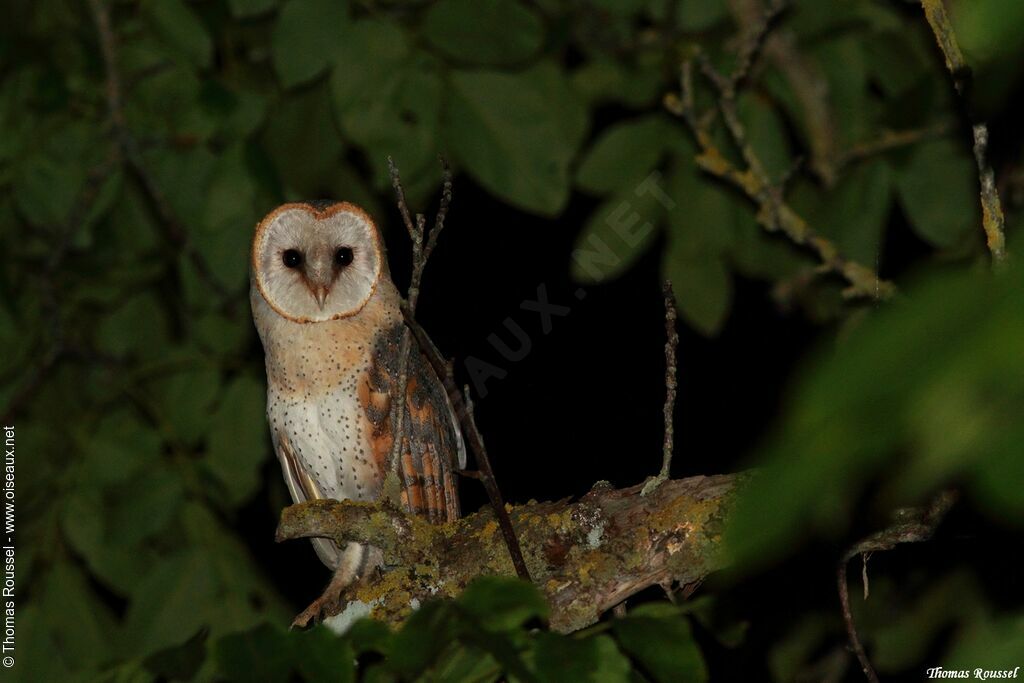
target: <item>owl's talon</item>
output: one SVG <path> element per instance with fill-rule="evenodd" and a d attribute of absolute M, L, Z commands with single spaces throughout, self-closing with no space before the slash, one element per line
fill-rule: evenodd
<path fill-rule="evenodd" d="M 339 612 L 343 601 L 340 595 L 341 591 L 334 591 L 330 585 L 327 590 L 296 617 L 291 624 L 292 629 L 302 629 L 313 626 L 323 621 L 325 616 L 330 616 Z"/>
<path fill-rule="evenodd" d="M 292 629 L 303 629 L 316 624 L 322 621 L 322 615 L 323 607 L 320 603 L 320 599 L 318 599 L 298 615 L 294 619 L 290 627 Z"/>
<path fill-rule="evenodd" d="M 315 600 L 293 620 L 291 628 L 306 628 L 322 621 L 325 616 L 332 616 L 341 611 L 341 606 L 345 601 L 343 594 L 346 588 L 351 584 L 353 577 L 349 567 L 343 562 L 335 572 L 330 582 L 319 597 Z"/>

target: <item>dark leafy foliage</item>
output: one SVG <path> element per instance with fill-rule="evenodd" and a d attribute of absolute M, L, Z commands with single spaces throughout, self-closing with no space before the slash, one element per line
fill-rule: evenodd
<path fill-rule="evenodd" d="M 1011 535 L 1022 523 L 1024 288 L 1019 267 L 989 275 L 969 132 L 927 25 L 913 2 L 795 0 L 775 25 L 736 102 L 747 140 L 795 209 L 847 256 L 897 281 L 902 293 L 890 304 L 845 300 L 838 279 L 817 274 L 812 254 L 763 228 L 750 199 L 697 170 L 691 133 L 663 104 L 679 91 L 679 63 L 699 52 L 727 72 L 754 0 L 337 2 L 333 0 L 100 0 L 112 22 L 124 123 L 145 173 L 128 165 L 107 97 L 110 79 L 89 2 L 38 0 L 9 4 L 0 50 L 0 237 L 6 259 L 0 282 L 0 402 L 18 425 L 18 680 L 189 680 L 702 681 L 744 658 L 762 675 L 785 681 L 850 666 L 832 593 L 788 597 L 784 618 L 728 602 L 729 584 L 683 608 L 654 603 L 579 634 L 559 635 L 544 629 L 545 606 L 530 586 L 484 578 L 456 602 L 427 604 L 398 633 L 365 621 L 344 636 L 284 631 L 295 608 L 271 582 L 238 529 L 244 516 L 266 516 L 266 536 L 287 495 L 270 472 L 262 371 L 247 307 L 247 257 L 252 225 L 281 201 L 319 197 L 347 198 L 382 216 L 390 202 L 386 156 L 395 157 L 412 204 L 422 206 L 437 189 L 436 155 L 446 155 L 459 175 L 510 208 L 545 217 L 574 216 L 564 263 L 580 283 L 612 282 L 652 255 L 675 285 L 682 319 L 695 331 L 714 338 L 731 318 L 738 283 L 756 281 L 780 304 L 837 333 L 838 342 L 808 362 L 773 433 L 751 459 L 765 468 L 735 519 L 730 548 L 748 576 L 798 555 L 809 541 L 828 547 L 828 572 L 842 545 L 883 524 L 887 511 L 957 485 L 969 510 Z M 919 673 L 925 666 L 1013 668 L 1024 648 L 1021 605 L 998 603 L 985 583 L 993 570 L 979 561 L 909 578 L 909 587 L 881 577 L 853 608 L 869 650 L 883 674 Z M 1019 118 L 1023 4 L 1016 0 L 948 3 L 976 84 L 966 107 L 983 118 Z M 1019 150 L 993 148 L 1013 248 L 1022 197 Z M 716 142 L 733 161 L 742 155 L 716 127 Z M 711 112 L 714 92 L 698 83 L 697 105 Z M 776 629 L 747 641 L 753 617 Z M 916 258 L 889 258 L 908 242 Z M 163 212 L 149 185 L 156 184 L 173 220 Z"/>

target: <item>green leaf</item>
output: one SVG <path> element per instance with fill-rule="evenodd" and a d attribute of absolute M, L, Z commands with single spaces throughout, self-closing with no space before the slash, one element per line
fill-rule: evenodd
<path fill-rule="evenodd" d="M 294 668 L 304 681 L 315 683 L 348 683 L 356 680 L 355 665 L 355 653 L 348 639 L 342 639 L 328 629 L 322 626 L 309 631 L 289 633 L 295 655 Z"/>
<path fill-rule="evenodd" d="M 652 617 L 628 615 L 613 622 L 613 632 L 621 648 L 638 662 L 653 678 L 658 683 L 671 683 L 677 681 L 701 682 L 708 680 L 708 672 L 702 656 L 693 638 L 689 622 L 683 617 L 656 618 Z"/>
<path fill-rule="evenodd" d="M 143 6 L 144 13 L 155 30 L 169 46 L 196 67 L 206 67 L 210 65 L 213 49 L 211 38 L 202 22 L 189 6 L 181 0 L 147 0 Z"/>
<path fill-rule="evenodd" d="M 522 61 L 538 53 L 544 38 L 544 28 L 541 19 L 533 12 L 514 0 L 442 0 L 431 6 L 424 19 L 422 27 L 425 38 L 439 51 L 452 59 L 469 63 L 492 65 L 505 65 Z"/>
<path fill-rule="evenodd" d="M 588 283 L 600 282 L 616 277 L 629 268 L 651 244 L 657 233 L 657 226 L 664 217 L 666 196 L 660 185 L 660 175 L 653 174 L 636 188 L 612 197 L 596 209 L 577 239 L 572 254 L 571 274 L 578 281 Z"/>
<path fill-rule="evenodd" d="M 429 174 L 431 188 L 436 184 L 440 118 L 442 85 L 439 65 L 433 57 L 410 48 L 407 34 L 394 24 L 381 21 L 367 20 L 354 23 L 344 44 L 337 48 L 330 85 L 333 108 L 340 130 L 363 148 L 375 170 L 375 180 L 379 187 L 390 186 L 386 157 L 393 156 L 407 186 Z"/>
<path fill-rule="evenodd" d="M 724 0 L 704 0 L 700 2 L 684 2 L 679 6 L 677 20 L 679 27 L 685 31 L 690 32 L 706 31 L 723 22 L 727 21 L 730 17 L 728 5 Z"/>
<path fill-rule="evenodd" d="M 547 632 L 537 634 L 534 655 L 534 664 L 538 680 L 542 683 L 557 683 L 563 681 L 574 681 L 600 683 L 629 682 L 630 664 L 617 648 L 614 641 L 604 634 L 584 639 L 578 639 Z"/>
<path fill-rule="evenodd" d="M 228 680 L 243 681 L 287 681 L 292 670 L 294 644 L 285 633 L 267 623 L 249 631 L 228 635 L 218 640 L 213 648 L 214 656 L 221 674 Z M 338 680 L 342 680 L 342 672 L 339 670 Z"/>
<path fill-rule="evenodd" d="M 62 645 L 55 637 L 51 615 L 44 613 L 38 602 L 29 602 L 18 606 L 16 615 L 17 637 L 19 641 L 15 671 L 19 681 L 23 683 L 49 683 L 56 680 L 71 680 L 73 663 L 67 661 Z M 22 572 L 22 560 L 19 555 L 17 571 Z M 24 666 L 25 662 L 30 662 L 32 666 Z"/>
<path fill-rule="evenodd" d="M 747 141 L 771 179 L 778 180 L 782 178 L 792 169 L 793 161 L 784 124 L 776 109 L 762 98 L 749 95 L 738 98 L 738 113 L 745 129 Z"/>
<path fill-rule="evenodd" d="M 48 655 L 58 659 L 71 670 L 87 670 L 95 667 L 121 651 L 123 647 L 120 637 L 121 630 L 107 607 L 98 598 L 88 584 L 86 577 L 78 570 L 69 564 L 59 563 L 43 578 L 40 605 L 45 618 L 46 628 L 54 642 L 61 644 Z"/>
<path fill-rule="evenodd" d="M 795 616 L 796 622 L 774 643 L 768 658 L 768 666 L 773 680 L 779 683 L 797 680 L 801 671 L 813 660 L 813 655 L 821 650 L 822 643 L 830 639 L 834 623 L 834 617 L 820 612 L 811 612 L 806 614 Z"/>
<path fill-rule="evenodd" d="M 201 629 L 186 642 L 157 652 L 145 658 L 144 662 L 146 669 L 164 679 L 175 680 L 193 680 L 207 656 L 206 643 L 209 634 L 206 629 Z"/>
<path fill-rule="evenodd" d="M 256 200 L 256 186 L 245 160 L 245 152 L 242 145 L 236 145 L 224 151 L 217 161 L 217 166 L 204 195 L 203 220 L 198 229 L 192 231 L 194 244 L 215 278 L 236 292 L 247 280 L 249 266 L 248 247 L 252 238 L 252 228 L 258 220 L 255 212 Z"/>
<path fill-rule="evenodd" d="M 115 356 L 134 354 L 147 358 L 156 356 L 162 352 L 167 342 L 169 330 L 161 304 L 153 292 L 144 290 L 128 299 L 114 311 L 99 320 L 95 334 L 95 341 L 98 348 Z"/>
<path fill-rule="evenodd" d="M 908 35 L 906 31 L 882 33 L 867 40 L 866 59 L 872 82 L 877 83 L 888 98 L 895 98 L 907 92 L 930 75 L 932 66 L 929 58 L 933 56 L 930 50 L 924 51 L 921 38 L 922 32 Z M 935 42 L 929 30 L 926 34 L 929 41 Z M 933 49 L 933 45 L 926 46 Z"/>
<path fill-rule="evenodd" d="M 263 14 L 276 7 L 278 0 L 228 0 L 228 4 L 231 10 L 233 16 L 240 18 L 247 18 Z"/>
<path fill-rule="evenodd" d="M 388 667 L 403 676 L 410 677 L 417 675 L 434 662 L 443 649 L 455 640 L 459 631 L 461 617 L 454 603 L 446 601 L 432 601 L 423 605 L 412 614 L 400 630 L 392 637 L 389 650 Z"/>
<path fill-rule="evenodd" d="M 663 255 L 661 271 L 664 278 L 672 281 L 679 309 L 690 326 L 709 337 L 721 330 L 731 306 L 732 279 L 721 255 L 734 244 L 737 221 L 741 219 L 743 208 L 737 204 L 740 198 L 698 173 L 696 169 L 687 164 L 676 170 L 669 182 L 668 188 L 674 204 L 669 212 L 669 235 L 667 247 Z"/>
<path fill-rule="evenodd" d="M 668 215 L 671 231 L 669 239 L 678 242 L 677 250 L 693 256 L 704 254 L 719 254 L 733 247 L 736 241 L 736 229 L 742 215 L 749 215 L 743 197 L 736 192 L 711 179 L 688 160 L 681 163 L 668 180 L 666 190 L 671 200 Z"/>
<path fill-rule="evenodd" d="M 690 254 L 684 246 L 685 240 L 672 238 L 662 265 L 662 276 L 673 283 L 678 307 L 689 324 L 704 335 L 713 336 L 721 330 L 731 306 L 732 296 L 732 282 L 731 275 L 720 257 L 711 252 L 696 255 Z"/>
<path fill-rule="evenodd" d="M 655 102 L 664 90 L 664 82 L 656 64 L 625 64 L 619 61 L 601 58 L 597 58 L 588 62 L 572 73 L 571 80 L 576 91 L 591 104 L 598 104 L 606 102 L 616 102 L 632 108 L 644 108 Z"/>
<path fill-rule="evenodd" d="M 79 474 L 83 487 L 105 488 L 112 485 L 122 484 L 159 459 L 162 444 L 159 436 L 133 412 L 126 410 L 111 410 L 104 415 L 93 432 L 82 438 L 81 448 L 83 452 L 79 461 Z"/>
<path fill-rule="evenodd" d="M 871 600 L 866 602 L 854 601 L 854 617 L 872 653 L 872 662 L 879 672 L 892 674 L 909 669 L 929 655 L 929 650 L 940 637 L 962 621 L 979 617 L 984 601 L 974 577 L 970 573 L 956 573 L 937 577 L 921 590 L 881 579 L 873 579 L 871 583 Z"/>
<path fill-rule="evenodd" d="M 160 417 L 173 431 L 177 439 L 183 443 L 189 444 L 199 440 L 208 431 L 210 423 L 210 409 L 220 389 L 220 376 L 217 370 L 201 361 L 196 361 L 191 367 L 160 378 L 152 382 L 153 391 Z"/>
<path fill-rule="evenodd" d="M 391 634 L 387 625 L 380 621 L 365 618 L 354 622 L 345 635 L 347 641 L 351 643 L 356 654 L 361 654 L 367 652 L 386 653 Z"/>
<path fill-rule="evenodd" d="M 137 113 L 131 118 L 138 118 L 140 126 L 150 131 L 152 135 L 162 134 L 191 143 L 209 140 L 217 130 L 218 124 L 217 113 L 209 108 L 204 100 L 204 80 L 189 64 L 172 62 L 173 55 L 164 56 L 163 64 L 151 68 L 155 72 L 140 81 L 129 101 Z M 166 146 L 147 145 L 143 149 L 146 157 L 176 154 L 195 156 L 208 151 L 200 144 L 185 144 L 169 150 Z M 163 188 L 165 192 L 172 192 L 175 188 Z"/>
<path fill-rule="evenodd" d="M 487 630 L 506 631 L 517 628 L 531 619 L 546 619 L 549 607 L 543 597 L 533 585 L 520 580 L 504 577 L 479 577 L 470 583 L 459 598 L 459 604 L 470 614 L 476 617 Z"/>
<path fill-rule="evenodd" d="M 222 603 L 209 613 L 208 623 L 214 633 L 223 633 L 250 628 L 263 619 L 284 624 L 293 615 L 291 606 L 285 604 L 252 556 L 249 547 L 206 505 L 193 501 L 186 501 L 180 515 L 180 528 L 187 545 L 206 559 L 211 578 L 218 587 Z"/>
<path fill-rule="evenodd" d="M 838 148 L 847 148 L 869 137 L 870 133 L 868 107 L 867 68 L 862 40 L 846 35 L 842 38 L 826 41 L 815 47 L 812 52 L 827 79 L 829 91 L 829 101 L 838 129 Z"/>
<path fill-rule="evenodd" d="M 501 680 L 502 667 L 490 653 L 473 647 L 456 647 L 445 653 L 434 668 L 439 680 L 448 681 L 478 681 L 482 683 Z M 518 680 L 518 677 L 514 678 L 508 680 Z"/>
<path fill-rule="evenodd" d="M 178 473 L 163 463 L 158 463 L 123 485 L 114 490 L 113 500 L 109 513 L 109 535 L 121 544 L 127 546 L 135 545 L 163 530 L 176 515 L 184 499 L 184 487 Z"/>
<path fill-rule="evenodd" d="M 260 484 L 260 469 L 267 459 L 269 451 L 269 444 L 265 427 L 266 388 L 263 384 L 248 376 L 239 376 L 226 388 L 212 419 L 205 462 L 211 471 L 224 485 L 230 504 L 237 505 L 254 494 Z"/>
<path fill-rule="evenodd" d="M 163 561 L 137 588 L 125 616 L 125 639 L 130 650 L 138 655 L 147 655 L 183 643 L 208 623 L 208 610 L 225 608 L 208 561 L 201 554 L 187 550 Z"/>
<path fill-rule="evenodd" d="M 283 86 L 288 88 L 313 79 L 327 68 L 332 54 L 338 45 L 344 44 L 349 23 L 345 5 L 331 0 L 288 0 L 280 12 L 271 37 L 271 52 L 275 69 Z"/>
<path fill-rule="evenodd" d="M 662 115 L 651 115 L 617 123 L 602 133 L 584 156 L 577 171 L 576 182 L 583 189 L 596 194 L 602 194 L 641 182 L 656 165 L 665 152 L 667 140 L 672 132 L 672 126 Z"/>
<path fill-rule="evenodd" d="M 843 529 L 851 508 L 862 498 L 864 485 L 898 455 L 903 463 L 898 475 L 887 477 L 887 487 L 903 506 L 916 501 L 956 473 L 1013 478 L 1020 470 L 1007 455 L 1020 451 L 1024 430 L 1013 416 L 1024 394 L 1024 372 L 1017 361 L 1024 331 L 1020 302 L 1024 287 L 1020 269 L 995 279 L 978 273 L 942 271 L 921 285 L 904 289 L 906 298 L 880 309 L 844 340 L 843 354 L 826 353 L 796 388 L 792 407 L 772 441 L 762 450 L 763 469 L 741 498 L 727 528 L 726 541 L 735 561 L 748 566 L 773 560 L 800 537 Z M 980 504 L 996 509 L 1004 520 L 1022 520 L 1019 493 L 1008 483 L 1001 488 L 1007 499 L 995 499 L 985 487 L 971 490 Z"/>
<path fill-rule="evenodd" d="M 1012 677 L 1020 665 L 1020 653 L 1024 651 L 1024 614 L 1019 612 L 976 623 L 964 629 L 957 635 L 957 641 L 951 650 L 943 659 L 943 667 L 950 670 L 967 670 L 972 671 L 980 666 L 985 669 L 1007 671 Z"/>
<path fill-rule="evenodd" d="M 263 143 L 272 161 L 278 179 L 283 186 L 287 198 L 306 199 L 313 197 L 333 196 L 331 189 L 344 168 L 341 164 L 342 144 L 332 117 L 330 95 L 324 84 L 319 83 L 314 86 L 297 91 L 278 101 L 270 112 L 264 132 Z M 317 131 L 316 135 L 307 134 L 311 130 Z"/>
<path fill-rule="evenodd" d="M 96 152 L 95 144 L 97 133 L 92 127 L 80 122 L 66 123 L 62 121 L 39 133 L 46 136 L 38 143 L 39 147 L 13 166 L 13 193 L 14 205 L 22 216 L 34 225 L 52 230 L 57 228 L 64 229 L 76 204 L 86 179 L 86 165 Z"/>
<path fill-rule="evenodd" d="M 227 141 L 240 142 L 254 132 L 265 120 L 267 108 L 267 100 L 263 95 L 253 90 L 237 87 L 215 81 L 205 81 L 200 91 L 200 103 L 205 112 L 216 121 L 217 127 Z"/>
<path fill-rule="evenodd" d="M 955 3 L 949 5 L 949 12 L 958 43 L 963 50 L 968 64 L 977 67 L 990 64 L 998 59 L 1018 54 L 1022 46 L 1022 35 L 1013 29 L 1024 21 L 1024 5 L 1013 0 L 977 0 L 965 7 Z"/>
<path fill-rule="evenodd" d="M 792 204 L 821 234 L 834 242 L 844 256 L 873 269 L 880 260 L 883 236 L 892 208 L 893 188 L 893 174 L 889 165 L 882 160 L 857 165 L 842 176 L 836 186 L 829 191 L 808 183 L 794 187 Z"/>
<path fill-rule="evenodd" d="M 143 156 L 148 168 L 166 194 L 177 221 L 187 229 L 201 224 L 203 219 L 203 208 L 208 188 L 217 167 L 216 157 L 204 145 L 190 149 L 178 150 L 158 148 Z M 164 230 L 157 225 L 153 229 Z"/>
<path fill-rule="evenodd" d="M 240 354 L 244 354 L 252 339 L 254 330 L 246 326 L 239 325 L 236 320 L 224 317 L 219 311 L 200 312 L 196 311 L 194 315 L 194 334 L 197 344 L 204 349 L 212 353 L 230 357 L 236 357 Z"/>
<path fill-rule="evenodd" d="M 483 71 L 456 72 L 451 75 L 452 87 L 447 115 L 443 122 L 445 135 L 453 152 L 474 178 L 491 192 L 517 207 L 545 215 L 555 215 L 565 206 L 569 195 L 568 167 L 576 146 L 564 136 L 564 120 L 548 99 L 550 87 L 542 73 L 532 70 L 515 74 Z"/>
<path fill-rule="evenodd" d="M 968 154 L 952 140 L 939 140 L 921 144 L 915 147 L 906 166 L 900 169 L 896 183 L 901 202 L 915 231 L 923 238 L 937 247 L 951 247 L 975 228 L 980 229 L 979 203 L 974 164 Z"/>

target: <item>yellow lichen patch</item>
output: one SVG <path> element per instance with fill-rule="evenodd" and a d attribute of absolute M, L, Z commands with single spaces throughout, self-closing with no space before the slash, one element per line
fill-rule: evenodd
<path fill-rule="evenodd" d="M 482 540 L 492 538 L 497 533 L 499 526 L 497 522 L 492 520 L 487 522 L 480 531 L 479 535 Z"/>

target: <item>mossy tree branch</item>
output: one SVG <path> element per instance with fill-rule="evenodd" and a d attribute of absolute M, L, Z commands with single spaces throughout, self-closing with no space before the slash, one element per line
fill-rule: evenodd
<path fill-rule="evenodd" d="M 995 181 L 994 172 L 987 158 L 989 132 L 986 124 L 976 120 L 969 110 L 968 93 L 971 82 L 971 69 L 964 59 L 955 33 L 942 0 L 921 0 L 923 11 L 950 73 L 955 90 L 968 111 L 967 115 L 971 128 L 974 154 L 978 171 L 982 212 L 983 217 L 982 226 L 986 235 L 986 242 L 995 264 L 1002 263 L 1007 257 L 1005 241 L 1005 219 Z"/>
<path fill-rule="evenodd" d="M 757 220 L 767 231 L 784 233 L 793 243 L 805 246 L 815 252 L 821 264 L 820 270 L 835 272 L 847 281 L 844 296 L 886 300 L 896 292 L 893 283 L 881 279 L 874 270 L 846 257 L 834 243 L 819 233 L 785 201 L 783 183 L 770 178 L 759 156 L 746 139 L 746 133 L 738 113 L 736 101 L 738 86 L 744 82 L 774 20 L 783 7 L 775 2 L 764 14 L 759 24 L 746 29 L 739 48 L 736 68 L 729 74 L 720 73 L 702 53 L 697 55 L 697 64 L 709 83 L 713 86 L 717 100 L 717 112 L 701 113 L 695 104 L 692 61 L 684 61 L 680 69 L 680 93 L 667 96 L 664 105 L 672 113 L 682 118 L 691 132 L 699 148 L 695 161 L 702 170 L 735 187 L 758 207 Z M 712 126 L 716 113 L 724 123 L 730 137 L 742 156 L 742 167 L 733 162 L 715 143 Z"/>
<path fill-rule="evenodd" d="M 749 475 L 735 474 L 667 481 L 644 497 L 640 495 L 641 485 L 620 489 L 599 485 L 577 502 L 530 503 L 509 508 L 530 574 L 551 605 L 551 628 L 567 633 L 595 623 L 604 612 L 651 585 L 692 584 L 725 565 L 720 545 L 725 522 L 734 500 L 736 489 Z M 276 540 L 325 536 L 342 543 L 355 541 L 381 548 L 386 566 L 346 590 L 351 614 L 368 615 L 394 624 L 403 621 L 419 603 L 434 597 L 454 597 L 475 577 L 483 575 L 510 575 L 516 573 L 491 508 L 443 525 L 433 525 L 386 502 L 366 503 L 322 500 L 290 506 L 282 515 Z"/>

